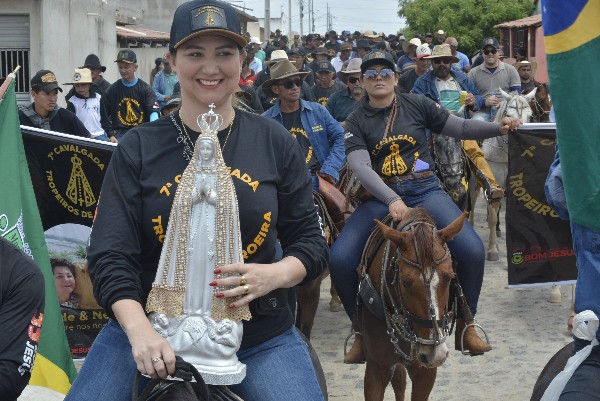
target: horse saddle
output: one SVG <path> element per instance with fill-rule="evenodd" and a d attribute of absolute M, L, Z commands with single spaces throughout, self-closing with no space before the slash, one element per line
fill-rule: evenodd
<path fill-rule="evenodd" d="M 346 200 L 344 194 L 333 185 L 319 176 L 318 175 L 319 185 L 319 192 L 322 196 L 325 202 L 328 211 L 338 232 L 341 232 L 346 220 L 353 210 L 348 210 L 345 206 Z"/>
<path fill-rule="evenodd" d="M 369 312 L 381 320 L 385 322 L 384 306 L 381 298 L 377 290 L 368 273 L 367 269 L 372 263 L 376 255 L 377 251 L 385 240 L 382 231 L 376 226 L 372 231 L 363 250 L 360 264 L 358 268 L 359 282 L 358 293 L 359 299 Z M 388 215 L 383 221 L 383 223 L 389 225 L 392 218 Z"/>

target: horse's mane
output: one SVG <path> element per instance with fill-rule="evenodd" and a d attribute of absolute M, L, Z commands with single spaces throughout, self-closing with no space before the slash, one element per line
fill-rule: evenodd
<path fill-rule="evenodd" d="M 412 208 L 408 216 L 403 220 L 422 223 L 429 223 L 427 224 L 417 224 L 412 231 L 414 234 L 414 238 L 419 248 L 419 263 L 428 277 L 435 261 L 433 249 L 434 245 L 432 231 L 430 224 L 435 227 L 435 222 L 426 209 L 421 207 Z"/>

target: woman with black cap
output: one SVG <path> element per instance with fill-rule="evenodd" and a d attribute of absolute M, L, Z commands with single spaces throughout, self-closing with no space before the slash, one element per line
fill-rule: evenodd
<path fill-rule="evenodd" d="M 332 278 L 349 317 L 354 318 L 358 282 L 357 269 L 363 248 L 377 219 L 381 220 L 389 213 L 396 222 L 402 220 L 409 208 L 420 206 L 426 208 L 440 227 L 445 227 L 462 213 L 443 190 L 433 170 L 434 166 L 427 144 L 426 129 L 462 139 L 482 139 L 506 134 L 518 126 L 519 121 L 508 118 L 503 119 L 501 123 L 486 123 L 470 120 L 464 120 L 449 114 L 436 103 L 421 95 L 395 93 L 398 81 L 392 56 L 384 52 L 375 50 L 363 58 L 361 66 L 363 86 L 366 94 L 346 121 L 345 141 L 347 158 L 350 166 L 361 183 L 375 198 L 360 205 L 351 216 L 330 251 L 330 269 Z M 458 278 L 473 314 L 475 315 L 483 278 L 483 271 L 485 254 L 483 244 L 471 225 L 467 221 L 461 232 L 448 245 L 454 258 L 458 263 Z M 489 351 L 491 347 L 479 338 L 473 327 L 469 326 L 465 335 L 465 348 L 473 355 Z M 357 334 L 352 351 L 345 356 L 345 363 L 356 363 L 364 360 L 361 345 L 362 338 Z M 461 332 L 466 322 L 458 320 L 456 332 Z"/>
<path fill-rule="evenodd" d="M 182 4 L 175 12 L 167 58 L 178 75 L 181 87 L 181 108 L 178 113 L 132 129 L 120 143 L 112 158 L 106 174 L 88 251 L 88 261 L 96 298 L 112 318 L 98 336 L 66 400 L 130 400 L 133 376 L 137 371 L 154 378 L 175 374 L 175 355 L 171 344 L 157 332 L 146 315 L 149 292 L 153 307 L 181 308 L 181 299 L 167 306 L 149 291 L 156 291 L 157 268 L 162 262 L 163 242 L 169 243 L 169 214 L 179 195 L 190 191 L 184 184 L 191 158 L 196 156 L 195 141 L 208 131 L 216 132 L 218 159 L 223 160 L 234 189 L 239 216 L 228 216 L 239 222 L 240 252 L 244 262 L 216 265 L 213 282 L 196 286 L 194 292 L 209 294 L 213 304 L 223 301 L 232 312 L 248 308 L 252 319 L 243 321 L 243 335 L 237 357 L 246 367 L 246 375 L 242 382 L 230 388 L 245 400 L 324 400 L 307 347 L 294 326 L 285 290 L 316 278 L 324 269 L 328 253 L 312 198 L 311 181 L 297 142 L 281 124 L 236 108 L 234 104 L 246 42 L 240 31 L 240 21 L 233 7 L 217 0 L 199 0 Z M 165 250 L 175 249 L 186 264 L 186 252 L 194 253 L 192 247 L 175 248 L 164 246 Z M 216 244 L 220 238 L 210 237 L 210 231 L 195 236 Z M 281 242 L 283 259 L 275 261 L 276 240 Z M 202 327 L 190 328 L 190 337 L 202 337 Z M 212 112 L 220 116 L 207 126 L 204 118 Z M 183 269 L 186 298 L 190 283 Z M 209 188 L 201 188 L 211 199 L 216 194 Z M 202 199 L 202 193 L 193 192 L 193 199 Z M 214 253 L 208 252 L 205 257 L 212 261 Z M 193 233 L 183 230 L 179 234 L 185 236 Z M 217 187 L 217 200 L 223 195 Z"/>

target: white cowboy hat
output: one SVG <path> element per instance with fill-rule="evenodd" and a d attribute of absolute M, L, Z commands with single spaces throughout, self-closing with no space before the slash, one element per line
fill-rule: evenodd
<path fill-rule="evenodd" d="M 418 38 L 413 38 L 409 40 L 411 41 L 405 42 L 402 45 L 404 52 L 408 52 L 409 47 L 410 45 L 419 46 L 422 44 L 421 40 Z"/>
<path fill-rule="evenodd" d="M 535 61 L 531 62 L 526 60 L 523 61 L 514 63 L 513 65 L 517 70 L 522 67 L 526 66 L 530 66 L 531 68 L 531 75 L 534 76 L 537 68 L 537 64 Z"/>
<path fill-rule="evenodd" d="M 66 85 L 83 84 L 91 84 L 93 83 L 91 74 L 91 70 L 87 68 L 83 68 L 79 69 L 76 68 L 74 73 L 73 75 L 72 82 L 66 83 L 64 84 Z"/>
<path fill-rule="evenodd" d="M 345 70 L 342 70 L 338 72 L 341 74 L 349 74 L 358 73 L 362 72 L 360 67 L 362 63 L 362 59 L 360 58 L 354 58 L 349 61 L 349 62 Z"/>

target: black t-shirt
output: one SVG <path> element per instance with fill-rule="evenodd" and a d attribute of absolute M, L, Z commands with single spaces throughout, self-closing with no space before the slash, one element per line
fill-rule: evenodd
<path fill-rule="evenodd" d="M 188 163 L 183 156 L 184 145 L 178 140 L 179 132 L 169 116 L 133 129 L 121 140 L 111 159 L 104 181 L 88 249 L 88 260 L 96 298 L 108 313 L 112 314 L 111 305 L 122 299 L 138 300 L 144 306 L 155 276 L 178 181 Z M 227 128 L 219 132 L 218 136 L 222 147 L 228 137 L 223 153 L 225 162 L 230 169 L 238 199 L 244 263 L 270 263 L 274 260 L 276 239 L 280 240 L 285 256 L 296 256 L 307 269 L 306 282 L 316 278 L 325 267 L 328 252 L 313 201 L 311 179 L 296 141 L 283 126 L 270 119 L 237 110 L 230 135 Z M 243 347 L 249 347 L 281 333 L 291 327 L 293 319 L 285 299 L 279 298 L 276 306 L 272 305 L 269 294 L 251 302 L 250 307 L 253 319 L 244 323 Z M 194 142 L 199 135 L 188 127 L 187 131 Z M 180 128 L 182 122 L 176 117 Z"/>
<path fill-rule="evenodd" d="M 401 74 L 399 82 L 400 92 L 407 93 L 411 92 L 414 86 L 415 82 L 419 77 L 416 72 L 416 69 L 411 69 Z"/>
<path fill-rule="evenodd" d="M 301 109 L 296 110 L 298 111 L 287 113 L 281 112 L 284 126 L 299 143 L 303 155 L 304 155 L 307 166 L 311 172 L 315 173 L 320 170 L 320 163 L 315 155 L 311 144 L 305 129 L 303 128 L 301 120 Z"/>
<path fill-rule="evenodd" d="M 155 94 L 151 87 L 139 78 L 138 81 L 133 87 L 127 87 L 119 80 L 112 84 L 101 98 L 103 104 L 103 108 L 106 114 L 102 120 L 103 128 L 106 133 L 110 136 L 116 131 L 120 131 L 130 129 L 145 122 L 148 122 L 156 99 Z"/>
<path fill-rule="evenodd" d="M 347 88 L 342 84 L 336 82 L 332 87 L 328 88 L 324 88 L 315 83 L 312 89 L 313 93 L 316 100 L 314 100 L 323 106 L 326 106 L 329 97 L 334 93 Z"/>
<path fill-rule="evenodd" d="M 438 104 L 422 95 L 410 94 L 398 94 L 397 115 L 393 125 L 384 139 L 384 132 L 392 107 L 382 108 L 372 108 L 364 98 L 346 121 L 346 132 L 345 136 L 346 154 L 359 149 L 365 149 L 369 152 L 374 170 L 383 178 L 398 176 L 415 171 L 415 166 L 418 159 L 428 164 L 432 170 L 434 165 L 429 150 L 426 137 L 426 127 L 436 132 L 440 132 L 448 119 L 448 113 Z"/>
<path fill-rule="evenodd" d="M 34 361 L 36 356 L 43 319 L 45 298 L 44 278 L 42 273 L 31 257 L 27 256 L 2 237 L 0 237 L 0 326 L 2 330 L 0 337 L 0 398 L 9 401 L 16 400 L 29 381 Z"/>

